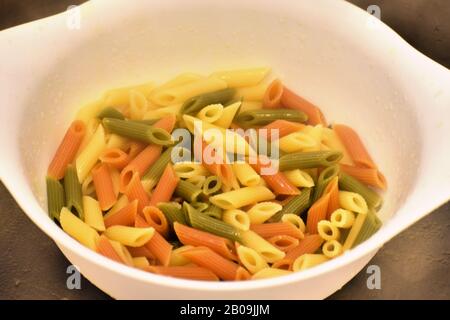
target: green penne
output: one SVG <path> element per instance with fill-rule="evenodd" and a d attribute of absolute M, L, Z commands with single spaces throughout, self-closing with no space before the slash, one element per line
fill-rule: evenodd
<path fill-rule="evenodd" d="M 380 220 L 374 212 L 369 210 L 369 211 L 365 220 L 354 242 L 352 247 L 354 247 L 363 242 L 369 238 L 381 228 L 382 224 Z"/>
<path fill-rule="evenodd" d="M 107 118 L 111 118 L 123 120 L 125 119 L 125 117 L 120 111 L 113 107 L 107 107 L 103 109 L 102 109 L 97 116 L 100 119 Z"/>
<path fill-rule="evenodd" d="M 65 171 L 64 182 L 65 198 L 66 202 L 66 206 L 72 213 L 74 208 L 80 219 L 84 221 L 84 214 L 82 200 L 82 192 L 81 185 L 79 182 L 77 173 L 76 169 L 73 165 L 69 165 Z"/>
<path fill-rule="evenodd" d="M 144 184 L 149 188 L 147 189 L 151 189 L 156 185 L 160 178 L 164 170 L 171 159 L 171 156 L 172 148 L 167 148 L 161 155 L 158 159 L 147 171 L 143 176 L 142 179 L 143 184 Z"/>
<path fill-rule="evenodd" d="M 174 222 L 178 222 L 182 224 L 187 225 L 187 222 L 184 214 L 180 204 L 175 202 L 160 202 L 162 203 L 158 203 L 157 207 L 163 212 L 167 219 L 171 227 L 173 227 Z"/>
<path fill-rule="evenodd" d="M 220 220 L 218 220 L 198 211 L 185 201 L 183 204 L 183 208 L 189 217 L 192 227 L 198 229 L 229 239 L 233 241 L 240 241 L 240 234 L 239 230 L 228 224 Z"/>
<path fill-rule="evenodd" d="M 221 220 L 222 218 L 222 213 L 223 213 L 222 209 L 212 204 L 210 204 L 207 210 L 206 209 L 203 213 L 213 218 Z"/>
<path fill-rule="evenodd" d="M 64 189 L 60 181 L 50 177 L 47 177 L 46 179 L 47 199 L 48 211 L 50 218 L 55 219 L 59 221 L 59 215 L 61 210 L 64 206 L 65 200 Z"/>
<path fill-rule="evenodd" d="M 209 208 L 209 205 L 207 203 L 203 202 L 194 202 L 190 204 L 197 210 L 201 212 L 203 212 Z"/>
<path fill-rule="evenodd" d="M 276 120 L 286 120 L 296 122 L 307 122 L 308 116 L 303 112 L 298 110 L 290 109 L 260 109 L 254 110 L 245 111 L 239 114 L 236 118 L 236 122 L 241 126 L 245 128 L 253 127 L 258 126 L 263 126 L 268 124 Z"/>
<path fill-rule="evenodd" d="M 184 103 L 181 109 L 181 114 L 192 114 L 196 113 L 206 106 L 211 104 L 215 104 L 219 103 L 224 104 L 231 100 L 235 94 L 235 90 L 230 88 L 225 89 L 200 95 L 189 99 Z"/>
<path fill-rule="evenodd" d="M 144 119 L 140 120 L 129 120 L 127 121 L 143 124 L 148 125 L 152 125 L 158 121 L 160 119 Z"/>
<path fill-rule="evenodd" d="M 213 194 L 217 192 L 221 189 L 222 185 L 220 178 L 216 176 L 211 176 L 207 177 L 203 185 L 203 192 L 205 195 L 209 195 Z"/>
<path fill-rule="evenodd" d="M 340 172 L 339 177 L 339 188 L 343 190 L 348 191 L 354 192 L 360 194 L 366 201 L 369 208 L 377 211 L 381 208 L 383 200 L 381 196 L 371 189 L 363 184 L 353 177 L 342 172 Z"/>
<path fill-rule="evenodd" d="M 199 196 L 202 192 L 202 190 L 193 184 L 184 180 L 180 180 L 176 188 L 174 193 L 178 196 L 189 202 L 196 202 Z"/>
<path fill-rule="evenodd" d="M 311 188 L 304 188 L 299 195 L 293 197 L 291 201 L 284 205 L 282 210 L 278 212 L 273 216 L 270 219 L 271 222 L 276 222 L 280 221 L 283 215 L 289 213 L 300 215 L 310 206 Z"/>
<path fill-rule="evenodd" d="M 338 163 L 342 159 L 343 155 L 340 151 L 315 151 L 311 152 L 300 152 L 287 154 L 280 157 L 279 164 L 279 170 L 282 171 L 297 169 L 302 169 L 322 167 L 323 166 L 327 167 Z"/>
<path fill-rule="evenodd" d="M 312 204 L 322 196 L 323 192 L 332 179 L 338 175 L 339 171 L 339 166 L 335 165 L 333 165 L 323 170 L 320 174 L 316 185 L 314 189 L 314 191 L 311 202 Z"/>
<path fill-rule="evenodd" d="M 116 119 L 112 118 L 104 118 L 102 121 L 106 129 L 111 132 L 131 139 L 141 141 L 147 143 L 151 143 L 161 145 L 169 145 L 173 143 L 171 136 L 168 132 L 160 128 L 155 128 L 151 126 L 141 123 L 125 120 Z"/>

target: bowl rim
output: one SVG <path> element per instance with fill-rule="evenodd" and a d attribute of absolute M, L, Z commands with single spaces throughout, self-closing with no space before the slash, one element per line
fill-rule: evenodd
<path fill-rule="evenodd" d="M 380 231 L 362 244 L 338 257 L 313 268 L 274 278 L 248 281 L 223 282 L 219 285 L 213 282 L 180 279 L 154 274 L 115 262 L 85 247 L 67 234 L 50 219 L 39 204 L 28 183 L 24 182 L 27 188 L 19 188 L 15 185 L 14 181 L 28 181 L 16 172 L 7 172 L 2 169 L 2 180 L 5 185 L 21 208 L 31 220 L 59 246 L 71 251 L 92 263 L 110 271 L 135 280 L 167 287 L 196 290 L 206 290 L 219 292 L 247 290 L 274 287 L 318 277 L 346 266 L 378 250 L 382 245 L 393 237 L 401 230 L 416 222 L 422 216 L 417 216 L 399 226 L 395 226 L 395 215 L 390 218 Z M 384 32 L 385 38 L 403 50 L 409 50 L 409 54 L 414 54 L 422 60 L 425 56 L 407 43 L 401 37 L 385 24 L 380 22 L 380 30 Z M 347 10 L 350 15 L 369 17 L 368 13 L 352 4 L 344 1 L 334 1 L 326 0 L 327 4 L 336 10 Z M 435 208 L 441 205 L 436 203 Z"/>

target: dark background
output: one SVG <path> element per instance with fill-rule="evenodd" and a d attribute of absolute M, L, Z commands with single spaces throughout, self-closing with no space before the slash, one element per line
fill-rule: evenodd
<path fill-rule="evenodd" d="M 381 269 L 381 290 L 369 290 L 366 285 L 367 277 L 366 268 L 339 291 L 329 298 L 334 299 L 450 299 L 450 203 L 447 203 L 385 245 L 373 259 L 370 264 L 378 265 Z M 4 186 L 0 186 L 0 299 L 106 299 L 110 298 L 83 278 L 80 290 L 69 290 L 66 286 L 66 268 L 70 264 L 59 251 L 55 244 L 30 221 L 17 205 Z M 406 40 L 426 55 L 449 68 L 450 64 L 450 0 L 351 0 L 351 2 L 365 9 L 370 5 L 378 5 L 381 9 L 381 19 L 395 30 Z M 81 4 L 85 1 L 78 0 L 0 0 L 0 30 L 66 10 L 69 5 Z"/>

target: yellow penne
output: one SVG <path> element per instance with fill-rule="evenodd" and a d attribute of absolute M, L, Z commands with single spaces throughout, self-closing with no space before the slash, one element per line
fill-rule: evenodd
<path fill-rule="evenodd" d="M 350 250 L 353 245 L 356 239 L 367 216 L 367 213 L 359 213 L 356 217 L 352 226 L 343 245 L 342 250 L 345 251 Z"/>
<path fill-rule="evenodd" d="M 193 246 L 189 245 L 185 245 L 173 250 L 172 250 L 170 259 L 169 266 L 182 266 L 191 263 L 191 261 L 183 256 L 181 253 L 190 249 L 194 248 Z"/>
<path fill-rule="evenodd" d="M 340 237 L 340 232 L 338 228 L 328 220 L 323 220 L 319 222 L 317 226 L 318 233 L 325 241 L 338 240 Z"/>
<path fill-rule="evenodd" d="M 326 242 L 325 242 L 323 246 L 322 247 L 322 251 L 324 255 L 328 258 L 334 258 L 338 256 L 343 252 L 342 248 L 342 244 L 336 240 L 331 240 Z"/>
<path fill-rule="evenodd" d="M 90 173 L 85 179 L 82 184 L 82 194 L 85 195 L 92 195 L 95 191 L 95 187 L 93 181 L 92 175 Z"/>
<path fill-rule="evenodd" d="M 188 115 L 183 115 L 184 122 L 189 131 L 194 134 L 201 134 L 206 143 L 212 145 L 213 147 L 222 149 L 222 154 L 231 153 L 243 154 L 245 155 L 254 154 L 255 152 L 250 146 L 244 138 L 234 131 L 222 128 Z"/>
<path fill-rule="evenodd" d="M 220 71 L 212 73 L 210 77 L 214 78 L 218 78 L 226 82 L 229 87 L 241 87 L 252 86 L 256 85 L 262 81 L 266 77 L 270 71 L 270 68 L 266 67 L 256 68 L 236 70 L 232 70 Z"/>
<path fill-rule="evenodd" d="M 251 208 L 247 211 L 247 213 L 250 219 L 252 225 L 253 224 L 261 224 L 263 223 L 278 212 L 282 210 L 282 206 L 280 204 L 273 202 L 261 202 L 256 204 Z"/>
<path fill-rule="evenodd" d="M 209 174 L 208 170 L 201 165 L 200 163 L 192 162 L 178 162 L 173 165 L 173 168 L 175 172 L 179 177 L 184 179 L 201 176 L 205 176 Z"/>
<path fill-rule="evenodd" d="M 261 178 L 257 172 L 246 162 L 233 162 L 232 167 L 233 171 L 236 177 L 241 184 L 248 187 L 255 186 L 259 185 Z"/>
<path fill-rule="evenodd" d="M 198 113 L 197 116 L 200 120 L 205 121 L 209 123 L 213 123 L 219 120 L 223 115 L 223 113 L 224 109 L 222 104 L 210 104 L 201 109 Z"/>
<path fill-rule="evenodd" d="M 221 117 L 213 123 L 215 125 L 219 127 L 225 128 L 229 128 L 231 124 L 241 105 L 241 101 L 238 101 L 224 108 L 223 109 Z"/>
<path fill-rule="evenodd" d="M 178 86 L 162 90 L 159 90 L 150 97 L 151 101 L 159 105 L 166 106 L 171 104 L 182 103 L 188 99 L 205 93 L 212 92 L 227 88 L 227 83 L 224 81 L 217 78 L 204 78 L 206 79 L 201 79 Z"/>
<path fill-rule="evenodd" d="M 104 233 L 109 239 L 117 241 L 125 245 L 132 247 L 138 247 L 142 246 L 148 242 L 152 238 L 155 231 L 153 227 L 145 228 L 139 228 L 123 226 L 119 225 L 115 225 L 110 227 L 106 229 Z"/>
<path fill-rule="evenodd" d="M 269 266 L 265 260 L 253 249 L 242 245 L 241 245 L 237 247 L 237 252 L 239 260 L 244 267 L 252 274 L 254 274 L 258 272 L 263 269 L 268 268 Z"/>
<path fill-rule="evenodd" d="M 320 123 L 319 125 L 313 126 L 308 125 L 303 128 L 302 132 L 303 132 L 312 138 L 316 143 L 316 150 L 320 150 L 318 148 L 320 145 L 322 141 L 323 131 L 324 128 L 323 127 Z"/>
<path fill-rule="evenodd" d="M 315 185 L 314 181 L 310 175 L 306 172 L 302 170 L 298 169 L 293 169 L 295 170 L 285 171 L 283 173 L 286 177 L 294 186 L 299 187 L 307 187 L 309 188 L 314 186 Z"/>
<path fill-rule="evenodd" d="M 267 83 L 262 83 L 257 85 L 240 88 L 236 90 L 235 98 L 238 99 L 242 99 L 246 102 L 257 102 L 261 103 L 261 108 L 262 106 L 262 102 L 265 93 L 269 84 Z M 245 111 L 243 110 L 241 109 L 241 111 Z"/>
<path fill-rule="evenodd" d="M 91 249 L 95 251 L 97 250 L 97 244 L 99 239 L 99 235 L 96 230 L 92 228 L 87 224 L 70 212 L 67 208 L 63 207 L 60 213 L 60 222 L 62 229 L 72 237 L 82 244 Z"/>
<path fill-rule="evenodd" d="M 313 150 L 314 148 L 318 148 L 318 143 L 314 138 L 307 134 L 303 132 L 294 132 L 283 137 L 279 139 L 279 148 L 283 151 L 287 153 L 297 152 L 302 151 L 309 150 Z"/>
<path fill-rule="evenodd" d="M 286 275 L 292 274 L 292 272 L 287 270 L 272 268 L 265 268 L 261 270 L 253 275 L 251 279 L 254 280 L 270 278 L 277 277 L 281 276 Z"/>
<path fill-rule="evenodd" d="M 131 119 L 137 120 L 142 119 L 144 115 L 149 107 L 149 105 L 146 96 L 142 93 L 138 91 L 134 90 L 130 90 L 129 95 L 129 115 Z"/>
<path fill-rule="evenodd" d="M 117 241 L 110 239 L 109 240 L 111 244 L 111 245 L 117 254 L 118 254 L 122 261 L 123 261 L 128 265 L 133 266 L 133 259 L 130 253 L 126 247 L 124 245 Z"/>
<path fill-rule="evenodd" d="M 305 233 L 306 229 L 306 227 L 304 221 L 298 215 L 290 213 L 286 213 L 285 215 L 284 213 L 281 219 L 282 222 L 287 222 L 291 223 L 304 233 Z"/>
<path fill-rule="evenodd" d="M 345 147 L 333 129 L 327 128 L 323 128 L 322 135 L 322 144 L 326 146 L 331 150 L 339 151 L 343 153 L 343 157 L 340 161 L 340 163 L 350 165 L 354 165 L 354 163 Z"/>
<path fill-rule="evenodd" d="M 182 105 L 183 104 L 175 104 L 164 107 L 150 110 L 144 114 L 143 119 L 148 120 L 154 119 L 158 119 L 171 115 L 178 115 L 180 112 Z"/>
<path fill-rule="evenodd" d="M 246 231 L 249 230 L 250 226 L 250 219 L 246 212 L 238 209 L 234 209 L 230 210 L 227 210 L 223 212 L 222 216 L 222 220 L 240 230 Z"/>
<path fill-rule="evenodd" d="M 150 265 L 148 259 L 145 257 L 134 257 L 133 259 L 132 257 L 133 264 L 135 267 L 140 268 L 144 268 Z"/>
<path fill-rule="evenodd" d="M 76 157 L 83 151 L 88 144 L 92 137 L 95 133 L 100 123 L 99 119 L 95 118 L 94 118 L 87 120 L 85 134 L 79 148 L 77 152 Z"/>
<path fill-rule="evenodd" d="M 200 79 L 204 78 L 204 77 L 198 74 L 192 73 L 182 73 L 184 74 L 177 75 L 177 76 L 158 87 L 154 88 L 153 93 L 154 93 L 179 86 L 194 82 Z"/>
<path fill-rule="evenodd" d="M 292 266 L 293 271 L 295 272 L 307 269 L 327 261 L 328 259 L 325 255 L 321 254 L 303 254 L 295 260 Z"/>
<path fill-rule="evenodd" d="M 123 150 L 125 150 L 128 145 L 129 141 L 127 138 L 120 136 L 116 134 L 109 134 L 107 138 L 106 147 L 106 148 L 110 149 L 117 148 Z"/>
<path fill-rule="evenodd" d="M 246 187 L 216 195 L 210 198 L 210 202 L 223 209 L 227 209 L 227 210 L 239 208 L 250 204 L 257 203 L 263 201 L 273 200 L 275 196 L 268 188 L 261 186 L 256 186 L 252 187 Z"/>
<path fill-rule="evenodd" d="M 106 147 L 105 138 L 105 134 L 103 126 L 99 125 L 95 133 L 85 148 L 76 159 L 76 166 L 78 178 L 81 184 L 82 183 L 96 163 L 101 153 Z"/>
<path fill-rule="evenodd" d="M 285 255 L 285 253 L 277 248 L 254 232 L 250 230 L 242 232 L 241 233 L 242 244 L 253 249 L 267 262 L 272 263 L 282 259 Z"/>
<path fill-rule="evenodd" d="M 244 101 L 246 100 L 242 101 L 239 111 L 239 113 L 247 111 L 262 109 L 262 102 L 260 101 Z"/>
<path fill-rule="evenodd" d="M 339 191 L 339 200 L 340 206 L 344 209 L 349 210 L 354 212 L 366 214 L 368 212 L 368 208 L 367 204 L 365 200 L 362 196 L 358 194 L 353 192 L 343 191 Z"/>
<path fill-rule="evenodd" d="M 145 97 L 148 97 L 149 95 L 155 87 L 155 84 L 152 82 L 148 82 L 146 83 L 109 90 L 104 94 L 103 98 L 104 102 L 104 106 L 128 106 L 130 102 L 130 92 L 133 91 L 141 94 Z"/>
<path fill-rule="evenodd" d="M 331 215 L 330 220 L 332 224 L 339 228 L 349 228 L 353 225 L 355 218 L 353 212 L 343 209 L 336 209 Z"/>
<path fill-rule="evenodd" d="M 93 198 L 89 196 L 83 196 L 82 200 L 85 222 L 87 224 L 98 231 L 105 231 L 105 226 L 102 211 L 100 207 L 99 202 Z"/>
<path fill-rule="evenodd" d="M 98 114 L 102 109 L 104 106 L 104 100 L 100 99 L 87 104 L 80 109 L 77 113 L 75 119 L 78 120 L 82 120 L 86 125 L 90 119 L 95 118 L 96 118 Z"/>

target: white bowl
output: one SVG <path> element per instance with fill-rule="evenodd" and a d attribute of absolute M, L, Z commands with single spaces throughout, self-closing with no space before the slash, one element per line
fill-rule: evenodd
<path fill-rule="evenodd" d="M 324 298 L 340 288 L 363 268 L 384 243 L 450 198 L 450 72 L 416 51 L 389 28 L 363 11 L 343 1 L 328 0 L 312 1 L 227 0 L 222 2 L 202 0 L 180 1 L 126 1 L 97 0 L 81 6 L 81 29 L 72 30 L 66 26 L 72 24 L 74 16 L 65 13 L 0 32 L 0 58 L 2 62 L 0 75 L 1 137 L 1 179 L 25 212 L 59 247 L 64 254 L 91 282 L 115 298 L 206 299 L 279 299 Z M 44 177 L 49 160 L 76 110 L 83 103 L 96 99 L 105 89 L 152 79 L 159 81 L 183 71 L 209 72 L 216 69 L 268 65 L 287 85 L 322 108 L 329 120 L 349 124 L 361 134 L 373 156 L 388 179 L 389 187 L 380 215 L 385 224 L 371 239 L 340 257 L 310 270 L 274 279 L 231 283 L 212 283 L 168 278 L 133 269 L 111 261 L 80 245 L 51 221 L 46 214 Z"/>

